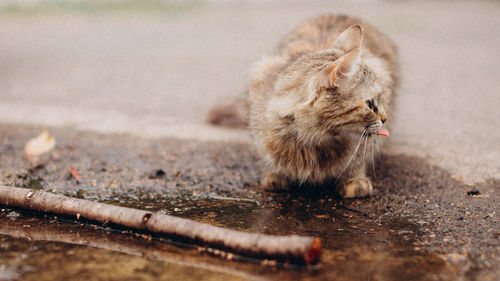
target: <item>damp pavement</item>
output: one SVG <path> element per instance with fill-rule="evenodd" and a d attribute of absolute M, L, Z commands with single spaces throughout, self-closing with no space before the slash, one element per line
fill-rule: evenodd
<path fill-rule="evenodd" d="M 237 230 L 274 234 L 296 234 L 320 237 L 324 245 L 320 263 L 308 267 L 251 259 L 225 260 L 206 251 L 162 237 L 151 237 L 73 218 L 35 213 L 0 205 L 0 280 L 181 280 L 186 279 L 219 280 L 500 280 L 500 228 L 498 224 L 500 178 L 500 114 L 499 83 L 494 69 L 500 62 L 496 49 L 500 42 L 499 2 L 433 2 L 391 1 L 383 2 L 285 1 L 263 1 L 253 5 L 239 1 L 178 2 L 163 5 L 121 6 L 119 10 L 88 6 L 0 6 L 0 184 L 37 189 L 81 198 L 166 213 Z M 392 119 L 390 140 L 370 171 L 376 190 L 375 197 L 343 201 L 326 186 L 279 193 L 264 192 L 258 188 L 259 170 L 246 131 L 209 127 L 203 119 L 211 106 L 244 93 L 250 65 L 272 49 L 277 40 L 301 20 L 326 12 L 343 12 L 365 18 L 393 38 L 400 49 L 401 77 L 396 116 Z M 58 142 L 52 151 L 30 161 L 24 157 L 24 144 L 47 128 Z M 70 170 L 79 172 L 78 180 Z"/>

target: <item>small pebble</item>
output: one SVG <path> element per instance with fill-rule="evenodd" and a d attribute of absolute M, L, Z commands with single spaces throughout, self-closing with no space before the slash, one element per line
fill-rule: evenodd
<path fill-rule="evenodd" d="M 166 175 L 165 171 L 161 170 L 163 169 L 160 169 L 156 170 L 153 174 L 149 175 L 149 178 L 152 179 L 157 179 L 161 178 Z"/>
<path fill-rule="evenodd" d="M 480 195 L 480 191 L 475 187 L 471 189 L 472 190 L 467 191 L 467 195 L 469 196 Z"/>

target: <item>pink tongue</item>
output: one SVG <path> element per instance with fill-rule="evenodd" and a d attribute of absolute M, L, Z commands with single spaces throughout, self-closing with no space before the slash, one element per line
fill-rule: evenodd
<path fill-rule="evenodd" d="M 388 130 L 384 129 L 381 129 L 375 133 L 376 135 L 387 136 L 385 137 L 389 136 L 389 134 Z"/>

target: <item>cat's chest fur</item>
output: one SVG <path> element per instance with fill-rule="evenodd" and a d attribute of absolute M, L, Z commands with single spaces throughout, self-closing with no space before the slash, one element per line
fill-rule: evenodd
<path fill-rule="evenodd" d="M 255 68 L 250 90 L 250 124 L 253 142 L 261 158 L 263 172 L 275 179 L 282 179 L 285 184 L 291 182 L 319 184 L 337 177 L 348 165 L 352 175 L 346 176 L 346 183 L 352 178 L 365 178 L 364 173 L 367 146 L 374 145 L 370 140 L 374 140 L 375 133 L 390 115 L 396 78 L 395 48 L 389 39 L 367 24 L 355 18 L 343 16 L 326 15 L 321 17 L 305 22 L 283 39 L 279 44 L 275 54 L 262 60 Z"/>

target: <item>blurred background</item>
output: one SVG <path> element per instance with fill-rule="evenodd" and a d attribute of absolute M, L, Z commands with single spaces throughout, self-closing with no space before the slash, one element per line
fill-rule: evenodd
<path fill-rule="evenodd" d="M 248 140 L 248 132 L 210 127 L 204 121 L 210 107 L 243 94 L 248 86 L 250 65 L 272 51 L 278 40 L 302 21 L 324 13 L 343 13 L 363 18 L 377 27 L 395 41 L 400 53 L 400 84 L 396 118 L 392 119 L 391 143 L 385 153 L 403 153 L 427 158 L 451 171 L 455 177 L 467 182 L 475 182 L 500 175 L 500 78 L 499 74 L 500 56 L 500 3 L 496 1 L 334 1 L 260 0 L 256 1 L 220 0 L 144 0 L 1 0 L 0 5 L 0 122 L 64 127 L 110 133 L 127 133 L 147 137 L 169 137 L 208 140 Z"/>

